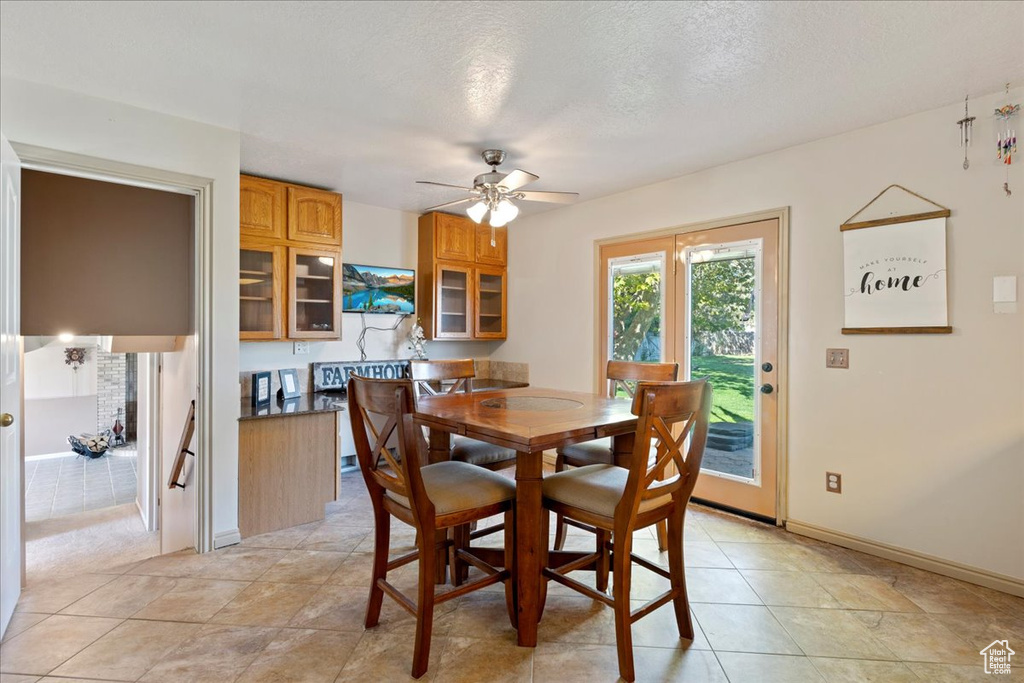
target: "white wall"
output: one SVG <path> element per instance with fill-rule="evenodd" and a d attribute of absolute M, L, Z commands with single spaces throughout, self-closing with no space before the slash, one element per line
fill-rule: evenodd
<path fill-rule="evenodd" d="M 24 359 L 24 395 L 26 401 L 41 399 L 48 399 L 97 395 L 97 369 L 95 344 L 87 345 L 86 362 L 76 370 L 65 363 L 65 348 L 73 346 L 85 346 L 80 342 L 63 343 L 58 341 L 25 354 Z"/>
<path fill-rule="evenodd" d="M 343 262 L 409 268 L 417 268 L 417 214 L 370 206 L 345 200 L 343 204 Z M 321 361 L 356 360 L 360 358 L 356 342 L 361 330 L 360 314 L 343 314 L 341 342 L 310 342 L 310 355 L 293 355 L 291 342 L 240 342 L 239 369 L 243 372 L 293 367 Z M 414 317 L 409 316 L 393 331 L 369 330 L 366 335 L 366 353 L 369 360 L 412 357 L 406 340 Z M 427 343 L 427 353 L 432 358 L 488 358 L 502 342 L 476 342 L 432 341 Z M 364 316 L 368 326 L 388 328 L 395 324 L 395 316 L 376 314 Z M 417 279 L 417 287 L 423 284 Z"/>
<path fill-rule="evenodd" d="M 238 304 L 237 299 L 239 134 L 233 131 L 33 83 L 4 78 L 0 82 L 0 117 L 4 133 L 11 141 L 206 178 L 213 180 L 212 203 L 211 248 L 206 257 L 212 262 L 213 275 L 204 293 L 215 316 L 210 334 L 212 350 L 207 362 L 213 377 L 211 390 L 212 470 L 212 534 L 228 533 L 237 528 L 237 420 L 239 408 L 238 365 Z"/>
<path fill-rule="evenodd" d="M 1010 169 L 1011 198 L 1003 194 L 1004 168 L 993 160 L 994 133 L 991 113 L 998 97 L 972 97 L 972 112 L 977 113 L 971 170 L 964 172 L 955 121 L 962 117 L 962 103 L 516 221 L 510 228 L 510 337 L 493 357 L 530 362 L 533 381 L 566 389 L 589 390 L 594 386 L 594 243 L 596 239 L 665 228 L 785 206 L 791 207 L 789 429 L 789 516 L 793 519 L 1023 579 L 1024 573 L 1024 314 L 995 315 L 991 304 L 993 275 L 1024 275 L 1024 172 L 1017 162 Z M 899 183 L 952 209 L 948 225 L 951 336 L 843 336 L 842 243 L 838 225 L 890 183 Z M 825 347 L 849 347 L 851 368 L 845 371 L 824 369 Z M 843 494 L 825 492 L 824 471 L 843 473 Z M 559 305 L 533 306 L 527 302 L 549 300 L 556 291 Z"/>
<path fill-rule="evenodd" d="M 92 338 L 81 338 L 69 343 L 54 342 L 24 354 L 24 452 L 26 456 L 65 452 L 70 452 L 67 436 L 96 432 L 97 390 L 96 344 Z M 87 348 L 86 362 L 76 370 L 65 363 L 65 347 L 80 346 Z"/>

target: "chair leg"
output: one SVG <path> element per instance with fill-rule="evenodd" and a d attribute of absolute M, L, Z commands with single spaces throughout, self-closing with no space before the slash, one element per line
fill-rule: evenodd
<path fill-rule="evenodd" d="M 625 681 L 633 682 L 635 678 L 630 615 L 631 610 L 630 597 L 631 571 L 631 545 L 632 539 L 630 534 L 623 534 L 624 538 L 615 538 L 615 551 L 612 558 L 614 577 L 613 593 L 616 631 L 616 641 L 620 675 Z"/>
<path fill-rule="evenodd" d="M 422 529 L 420 536 L 421 544 L 419 548 L 419 572 L 416 629 L 412 673 L 412 678 L 419 678 L 427 671 L 429 660 L 433 615 L 437 552 L 435 542 L 436 532 L 431 522 L 431 527 Z"/>
<path fill-rule="evenodd" d="M 656 524 L 656 531 L 659 551 L 664 552 L 668 549 L 668 535 L 666 521 L 661 521 Z"/>
<path fill-rule="evenodd" d="M 378 623 L 384 595 L 383 591 L 378 584 L 378 579 L 386 579 L 389 550 L 391 515 L 381 507 L 374 506 L 375 528 L 373 565 L 372 570 L 370 593 L 364 623 L 366 628 L 375 627 Z"/>
<path fill-rule="evenodd" d="M 550 568 L 550 557 L 548 544 L 551 512 L 546 508 L 542 508 L 541 513 L 541 537 L 543 540 L 541 551 L 541 568 Z M 546 600 L 549 580 L 542 574 L 540 584 L 538 602 L 538 609 L 539 619 L 542 619 Z"/>
<path fill-rule="evenodd" d="M 451 582 L 453 586 L 460 586 L 468 577 L 468 565 L 465 561 L 458 558 L 457 550 L 464 550 L 468 547 L 470 539 L 470 525 L 461 525 L 451 529 L 452 544 L 449 547 L 449 556 L 448 560 L 450 569 Z"/>
<path fill-rule="evenodd" d="M 683 549 L 683 537 L 684 513 L 672 513 L 668 520 L 669 558 L 669 572 L 671 576 L 671 585 L 675 593 L 673 601 L 677 624 L 681 638 L 692 640 L 694 635 L 686 588 Z"/>
<path fill-rule="evenodd" d="M 596 548 L 599 555 L 595 568 L 596 576 L 596 587 L 598 591 L 606 592 L 608 587 L 609 571 L 610 566 L 608 544 L 611 539 L 611 533 L 602 529 L 597 529 L 596 534 Z M 615 550 L 615 555 L 618 556 L 619 552 L 618 546 Z M 615 540 L 617 547 L 619 538 Z M 619 581 L 616 576 L 616 583 Z"/>
<path fill-rule="evenodd" d="M 554 544 L 555 550 L 562 550 L 566 539 L 567 529 L 563 515 L 557 513 L 556 518 L 556 532 Z M 561 453 L 556 455 L 555 470 L 557 472 L 565 471 L 566 467 L 564 457 Z"/>
<path fill-rule="evenodd" d="M 517 629 L 518 623 L 517 603 L 515 592 L 516 581 L 515 562 L 515 515 L 514 506 L 505 513 L 504 546 L 505 567 L 509 572 L 509 577 L 505 583 L 505 593 L 507 609 L 512 627 Z"/>

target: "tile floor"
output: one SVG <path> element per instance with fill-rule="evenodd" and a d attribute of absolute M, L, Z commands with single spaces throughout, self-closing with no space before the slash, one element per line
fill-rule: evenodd
<path fill-rule="evenodd" d="M 411 660 L 412 618 L 386 598 L 379 628 L 365 632 L 362 627 L 372 542 L 368 501 L 357 474 L 344 476 L 342 500 L 331 504 L 326 521 L 267 534 L 210 554 L 180 553 L 35 583 L 25 590 L 0 653 L 0 683 L 61 682 L 84 679 L 112 681 L 407 681 Z M 1024 599 L 993 591 L 808 539 L 695 505 L 688 515 L 684 546 L 696 633 L 693 642 L 678 640 L 670 606 L 633 625 L 638 680 L 703 682 L 838 681 L 987 681 L 978 651 L 995 639 L 1007 639 L 1019 653 L 1024 645 Z M 443 604 L 436 612 L 430 669 L 422 681 L 614 681 L 617 677 L 612 611 L 599 604 L 552 584 L 536 650 L 516 647 L 499 585 Z M 662 579 L 643 570 L 635 571 L 633 598 L 640 601 L 662 591 Z M 664 564 L 651 534 L 644 532 L 634 543 L 639 552 Z M 394 572 L 394 581 L 406 589 L 415 585 L 415 564 Z M 407 526 L 392 533 L 394 549 L 412 544 L 413 532 Z M 570 546 L 584 548 L 592 539 L 581 532 L 568 538 Z M 1023 664 L 999 680 L 1022 680 Z"/>
<path fill-rule="evenodd" d="M 25 513 L 27 522 L 31 522 L 134 502 L 137 494 L 137 453 L 133 446 L 109 450 L 105 456 L 93 460 L 72 453 L 55 457 L 33 457 L 25 461 Z"/>

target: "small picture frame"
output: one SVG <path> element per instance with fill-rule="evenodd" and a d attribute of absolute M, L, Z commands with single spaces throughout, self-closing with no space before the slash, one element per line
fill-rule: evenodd
<path fill-rule="evenodd" d="M 268 371 L 264 372 L 252 373 L 252 387 L 251 392 L 252 406 L 256 407 L 269 405 L 271 398 L 271 372 Z"/>
<path fill-rule="evenodd" d="M 281 395 L 283 399 L 287 399 L 298 398 L 301 394 L 297 373 L 296 369 L 281 369 L 279 372 L 281 387 Z"/>

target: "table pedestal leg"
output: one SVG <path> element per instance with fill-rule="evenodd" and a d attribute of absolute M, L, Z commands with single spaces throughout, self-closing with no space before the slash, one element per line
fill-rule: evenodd
<path fill-rule="evenodd" d="M 537 642 L 537 630 L 540 617 L 540 594 L 543 544 L 547 544 L 548 538 L 541 538 L 542 515 L 547 513 L 542 509 L 542 476 L 543 456 L 541 452 L 533 453 L 519 452 L 517 456 L 516 477 L 516 544 L 517 565 L 516 570 L 516 596 L 518 604 L 518 645 L 526 647 L 535 647 Z"/>

